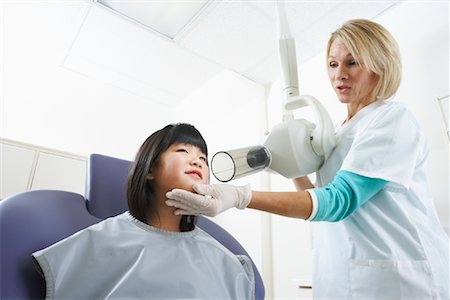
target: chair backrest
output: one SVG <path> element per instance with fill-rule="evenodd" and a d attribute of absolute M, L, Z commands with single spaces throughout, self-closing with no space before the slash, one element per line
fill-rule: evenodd
<path fill-rule="evenodd" d="M 38 273 L 30 253 L 44 248 L 76 232 L 111 216 L 117 215 L 127 210 L 126 193 L 126 179 L 131 162 L 107 156 L 95 154 L 89 156 L 86 189 L 86 199 L 80 195 L 69 192 L 48 190 L 30 191 L 12 196 L 0 202 L 0 260 L 1 264 L 0 275 L 0 299 L 36 299 L 45 297 L 45 281 Z M 235 254 L 242 254 L 251 258 L 239 242 L 225 230 L 207 218 L 198 217 L 197 225 L 212 236 Z M 253 263 L 255 278 L 255 287 L 256 299 L 264 299 L 265 292 L 263 282 L 258 270 Z"/>
<path fill-rule="evenodd" d="M 103 219 L 120 214 L 128 209 L 126 197 L 127 181 L 128 172 L 131 165 L 130 161 L 120 159 L 98 154 L 91 154 L 88 159 L 86 189 L 86 198 L 89 212 L 95 216 Z"/>
<path fill-rule="evenodd" d="M 15 195 L 1 201 L 0 206 L 0 299 L 45 299 L 45 282 L 42 276 L 38 273 L 33 261 L 31 254 L 36 251 L 45 248 L 58 241 L 80 230 L 100 221 L 100 219 L 93 216 L 87 211 L 84 196 L 69 192 L 49 190 L 40 190 L 38 191 L 31 191 Z"/>

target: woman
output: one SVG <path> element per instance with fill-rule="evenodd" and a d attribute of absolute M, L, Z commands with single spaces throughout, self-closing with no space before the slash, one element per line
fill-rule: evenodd
<path fill-rule="evenodd" d="M 243 208 L 247 207 L 291 217 L 297 217 L 317 222 L 314 227 L 314 248 L 313 297 L 319 299 L 449 299 L 449 265 L 448 238 L 439 223 L 427 181 L 425 165 L 428 152 L 425 137 L 413 115 L 401 103 L 389 100 L 397 91 L 401 77 L 401 64 L 398 46 L 388 31 L 377 23 L 360 19 L 348 21 L 330 36 L 326 52 L 329 79 L 340 101 L 347 106 L 347 117 L 336 132 L 337 145 L 327 160 L 318 171 L 316 187 L 305 177 L 294 179 L 298 192 L 263 192 L 251 191 L 249 187 L 236 187 L 229 185 L 195 185 L 194 189 L 197 194 L 177 189 L 169 192 L 167 204 L 178 207 L 177 214 L 204 214 L 213 216 L 231 207 Z"/>
<path fill-rule="evenodd" d="M 149 136 L 139 150 L 130 171 L 127 192 L 129 211 L 89 227 L 45 249 L 33 254 L 45 277 L 47 288 L 46 298 L 69 299 L 139 298 L 144 299 L 254 299 L 254 283 L 252 266 L 249 258 L 242 256 L 235 256 L 204 231 L 195 227 L 193 216 L 174 216 L 173 209 L 165 205 L 165 194 L 170 190 L 176 188 L 191 190 L 194 183 L 207 183 L 209 179 L 209 168 L 207 162 L 207 146 L 201 135 L 193 126 L 186 124 L 167 125 Z"/>

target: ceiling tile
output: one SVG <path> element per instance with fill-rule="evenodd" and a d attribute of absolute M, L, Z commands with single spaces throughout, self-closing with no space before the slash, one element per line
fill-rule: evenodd
<path fill-rule="evenodd" d="M 73 70 L 150 99 L 156 101 L 165 103 L 169 105 L 181 100 L 198 88 L 207 80 L 221 70 L 217 65 L 203 58 L 196 54 L 181 48 L 175 43 L 143 29 L 135 24 L 108 12 L 99 6 L 93 5 L 63 65 Z"/>
<path fill-rule="evenodd" d="M 221 1 L 209 10 L 207 15 L 201 18 L 200 22 L 180 41 L 180 45 L 196 53 L 225 67 L 235 71 L 241 72 L 270 54 L 277 40 L 275 23 L 262 14 L 246 1 Z"/>

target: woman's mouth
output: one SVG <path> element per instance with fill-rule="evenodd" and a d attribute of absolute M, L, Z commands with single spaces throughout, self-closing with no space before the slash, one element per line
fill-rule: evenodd
<path fill-rule="evenodd" d="M 339 93 L 344 93 L 348 92 L 351 88 L 350 86 L 344 85 L 339 85 L 341 86 L 337 86 L 337 88 L 336 88 Z"/>

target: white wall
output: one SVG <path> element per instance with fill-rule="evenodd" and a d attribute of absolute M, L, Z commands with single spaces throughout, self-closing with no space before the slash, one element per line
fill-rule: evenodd
<path fill-rule="evenodd" d="M 442 97 L 449 94 L 449 1 L 407 1 L 401 3 L 374 20 L 385 26 L 394 36 L 399 44 L 403 62 L 403 80 L 396 99 L 405 103 L 417 117 L 429 140 L 430 148 L 428 175 L 439 217 L 448 234 L 449 218 L 449 142 L 443 124 L 443 120 L 437 105 L 436 97 Z M 296 287 L 300 283 L 308 282 L 310 275 L 312 254 L 310 229 L 303 221 L 277 217 L 273 217 L 273 257 L 274 295 L 276 299 L 309 299 L 308 293 Z M 299 67 L 300 93 L 313 95 L 325 105 L 335 123 L 344 119 L 346 115 L 345 106 L 339 103 L 328 81 L 325 62 L 325 51 Z M 272 125 L 280 121 L 281 114 L 278 100 L 269 98 L 269 119 Z M 293 190 L 292 183 L 279 177 L 273 177 L 271 187 L 275 190 Z M 275 94 L 279 93 L 279 84 L 274 84 Z M 324 47 L 327 41 L 323 40 Z"/>

